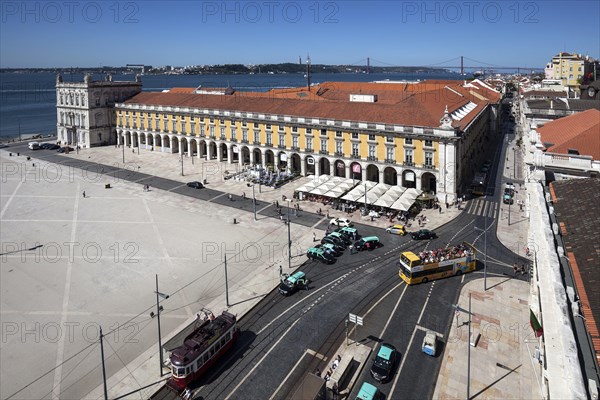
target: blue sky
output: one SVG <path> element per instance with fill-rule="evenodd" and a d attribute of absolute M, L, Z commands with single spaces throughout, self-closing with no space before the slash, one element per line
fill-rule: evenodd
<path fill-rule="evenodd" d="M 600 1 L 447 1 L 433 2 L 409 1 L 244 1 L 234 2 L 212 1 L 136 1 L 126 2 L 84 1 L 27 2 L 2 0 L 0 24 L 0 67 L 19 67 L 120 66 L 130 63 L 153 65 L 194 65 L 236 63 L 247 64 L 293 62 L 310 54 L 313 63 L 363 65 L 370 56 L 372 65 L 457 65 L 459 55 L 496 66 L 542 67 L 558 51 L 576 52 L 600 58 Z"/>

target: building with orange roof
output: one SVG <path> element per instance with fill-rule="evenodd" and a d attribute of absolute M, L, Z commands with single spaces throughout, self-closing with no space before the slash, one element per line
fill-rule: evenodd
<path fill-rule="evenodd" d="M 243 92 L 228 88 L 219 90 L 178 88 L 162 92 L 143 92 L 115 106 L 115 135 L 120 143 L 149 150 L 173 153 L 183 152 L 186 156 L 246 165 L 261 165 L 267 168 L 295 171 L 302 175 L 320 174 L 360 179 L 418 189 L 436 194 L 441 201 L 452 201 L 470 183 L 486 144 L 497 131 L 501 93 L 483 82 L 444 81 L 398 82 L 385 81 L 376 83 L 328 82 L 308 87 L 276 89 L 265 92 Z"/>
<path fill-rule="evenodd" d="M 592 108 L 585 111 L 570 115 L 547 123 L 532 130 L 529 135 L 530 139 L 529 155 L 525 158 L 531 172 L 537 172 L 537 179 L 543 179 L 541 172 L 550 172 L 560 177 L 567 178 L 573 176 L 581 176 L 600 177 L 600 110 Z"/>

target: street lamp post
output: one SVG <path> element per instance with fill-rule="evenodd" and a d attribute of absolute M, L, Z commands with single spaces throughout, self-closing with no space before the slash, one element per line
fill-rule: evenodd
<path fill-rule="evenodd" d="M 291 240 L 290 219 L 290 215 L 291 199 L 287 199 L 288 203 L 288 213 L 287 217 L 288 233 L 288 268 L 292 269 L 291 268 L 291 244 L 292 244 Z"/>
<path fill-rule="evenodd" d="M 468 345 L 467 354 L 467 383 L 466 388 L 467 394 L 466 399 L 470 400 L 470 367 L 471 361 L 470 357 L 471 337 L 471 324 L 472 320 L 471 305 L 471 292 L 469 292 L 469 302 L 468 311 L 456 304 L 452 304 L 452 307 L 456 309 L 456 312 L 466 312 L 468 315 L 468 323 L 467 321 L 468 328 L 467 347 Z"/>
<path fill-rule="evenodd" d="M 487 212 L 486 212 L 484 217 L 485 219 L 483 231 L 484 237 L 484 253 L 485 251 L 484 260 L 484 291 L 488 290 L 487 289 L 487 227 L 488 229 L 487 222 Z M 475 230 L 481 230 L 481 228 L 479 228 L 475 227 Z M 486 196 L 484 196 L 484 201 L 486 198 Z"/>
<path fill-rule="evenodd" d="M 254 218 L 255 222 L 257 220 L 256 209 L 256 205 L 255 190 L 255 186 L 253 183 L 252 187 L 253 203 Z"/>
<path fill-rule="evenodd" d="M 159 356 L 160 368 L 160 376 L 163 377 L 163 362 L 164 364 L 163 358 L 162 343 L 161 334 L 160 313 L 162 308 L 159 304 L 159 298 L 168 299 L 169 295 L 164 294 L 158 291 L 158 274 L 155 275 L 156 285 L 156 308 L 157 306 L 156 312 L 158 331 Z"/>

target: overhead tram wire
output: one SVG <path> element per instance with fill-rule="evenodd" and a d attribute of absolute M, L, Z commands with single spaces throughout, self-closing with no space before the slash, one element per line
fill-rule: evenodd
<path fill-rule="evenodd" d="M 96 345 L 99 343 L 91 343 L 86 346 L 59 364 L 49 370 L 40 376 L 18 390 L 6 398 L 7 400 L 12 398 L 35 383 L 54 371 L 59 367 L 70 361 L 91 347 Z M 154 309 L 156 305 L 152 303 L 152 305 L 123 323 L 119 325 L 102 336 L 108 336 L 126 326 L 137 318 L 145 314 Z M 203 274 L 194 279 L 187 284 L 181 287 L 172 293 L 171 296 L 178 293 L 189 286 L 196 282 L 223 265 L 222 262 L 217 265 Z M 259 240 L 267 237 L 278 229 L 280 227 L 276 227 L 261 238 Z"/>

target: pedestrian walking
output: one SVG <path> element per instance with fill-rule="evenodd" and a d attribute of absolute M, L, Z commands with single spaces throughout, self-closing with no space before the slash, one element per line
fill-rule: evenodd
<path fill-rule="evenodd" d="M 329 211 L 327 211 L 326 218 L 329 219 L 330 217 Z"/>
<path fill-rule="evenodd" d="M 86 198 L 86 193 L 84 190 L 82 193 L 83 198 Z"/>
<path fill-rule="evenodd" d="M 228 194 L 228 197 L 230 201 L 233 201 L 232 195 L 230 194 Z"/>
<path fill-rule="evenodd" d="M 526 265 L 524 264 L 522 264 L 520 270 L 520 271 L 522 275 L 526 275 Z"/>
<path fill-rule="evenodd" d="M 438 207 L 439 214 L 443 213 L 442 212 L 442 211 L 441 207 Z"/>
<path fill-rule="evenodd" d="M 246 195 L 244 191 L 242 194 L 242 199 L 246 200 L 244 199 L 246 199 Z"/>
<path fill-rule="evenodd" d="M 316 242 L 316 233 L 313 232 L 313 242 Z"/>
<path fill-rule="evenodd" d="M 518 272 L 518 267 L 516 261 L 513 265 L 513 276 L 516 277 Z"/>
<path fill-rule="evenodd" d="M 446 209 L 450 208 L 449 207 L 449 203 L 447 202 L 444 204 L 446 205 Z"/>
<path fill-rule="evenodd" d="M 276 199 L 276 207 L 279 208 L 280 206 L 279 207 L 279 203 Z"/>

